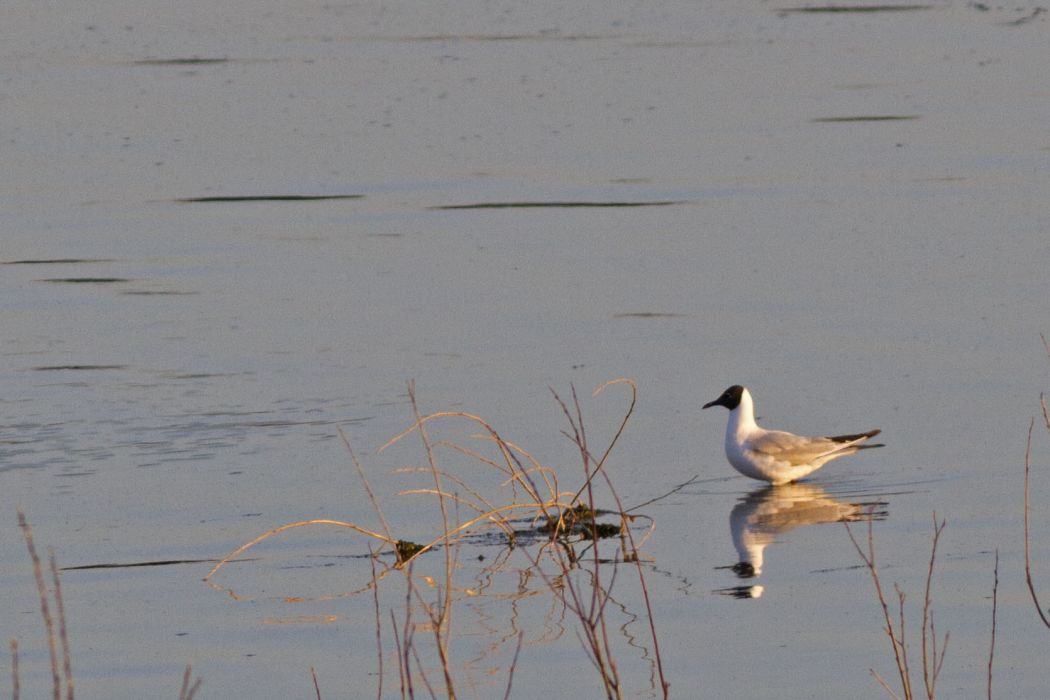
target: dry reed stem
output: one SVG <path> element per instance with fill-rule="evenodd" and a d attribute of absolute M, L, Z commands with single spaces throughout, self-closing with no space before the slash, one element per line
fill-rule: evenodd
<path fill-rule="evenodd" d="M 313 666 L 310 666 L 310 671 L 314 687 L 317 700 L 322 700 L 318 681 L 315 670 Z"/>
<path fill-rule="evenodd" d="M 467 531 L 479 522 L 491 519 L 498 514 L 512 512 L 518 510 L 526 510 L 533 511 L 546 505 L 551 506 L 553 504 L 527 503 L 519 503 L 502 506 L 492 511 L 484 513 L 457 526 L 448 535 L 457 535 Z M 446 538 L 444 533 L 429 542 L 418 550 L 402 564 L 412 561 L 417 557 L 441 543 Z"/>
<path fill-rule="evenodd" d="M 378 540 L 396 549 L 397 541 L 383 535 L 374 532 L 350 522 L 327 519 L 312 519 L 310 520 L 288 523 L 272 529 L 258 536 L 246 544 L 242 545 L 219 561 L 206 575 L 202 580 L 207 581 L 223 566 L 257 544 L 271 537 L 291 529 L 312 525 L 329 525 L 351 529 L 357 532 Z"/>
<path fill-rule="evenodd" d="M 444 496 L 440 471 L 438 470 L 432 446 L 425 425 L 419 422 L 422 416 L 416 398 L 414 381 L 409 381 L 407 389 L 414 416 L 419 426 L 418 432 L 425 451 L 431 472 L 442 517 L 443 549 L 445 560 L 445 592 L 441 614 L 435 618 L 436 635 L 440 653 L 443 662 L 449 695 L 453 697 L 450 675 L 445 662 L 447 658 L 449 641 L 451 633 L 452 598 L 451 594 L 453 573 L 453 555 L 449 533 L 449 520 L 448 507 Z"/>
<path fill-rule="evenodd" d="M 422 596 L 413 578 L 408 577 L 408 586 L 431 622 L 431 630 L 435 637 L 436 646 L 446 686 L 447 697 L 451 699 L 456 697 L 447 648 L 443 643 L 442 634 L 442 624 L 441 613 L 436 610 L 434 606 L 428 603 Z M 419 660 L 417 650 L 413 646 L 413 652 L 416 657 L 416 661 L 422 672 L 422 664 Z M 423 673 L 424 682 L 433 697 L 434 692 Z M 451 597 L 446 590 L 445 599 Z"/>
<path fill-rule="evenodd" d="M 383 651 L 381 631 L 381 618 L 378 585 L 378 581 L 376 577 L 375 555 L 369 544 L 369 559 L 371 567 L 372 579 L 374 585 L 372 586 L 374 606 L 375 618 L 377 653 L 378 675 L 377 700 L 382 700 L 383 682 L 384 678 Z"/>
<path fill-rule="evenodd" d="M 551 468 L 542 465 L 526 451 L 513 443 L 505 442 L 506 446 L 514 453 L 519 454 L 530 462 L 531 466 L 527 468 L 523 466 L 519 469 L 509 473 L 506 467 L 474 450 L 469 449 L 451 441 L 441 441 L 438 445 L 455 451 L 507 475 L 507 479 L 499 485 L 503 487 L 510 486 L 514 489 L 513 497 L 517 498 L 516 488 L 520 485 L 536 500 L 542 500 L 538 493 L 534 493 L 529 483 L 523 481 L 522 473 L 530 473 L 535 472 L 541 476 L 552 499 L 558 494 L 557 473 Z M 492 436 L 474 435 L 471 438 L 493 442 Z"/>
<path fill-rule="evenodd" d="M 42 618 L 44 622 L 50 657 L 53 685 L 53 700 L 61 700 L 61 679 L 59 674 L 57 650 L 53 619 L 51 615 L 48 599 L 49 593 L 43 575 L 41 561 L 34 544 L 31 528 L 26 519 L 20 508 L 17 512 L 18 521 L 32 562 L 37 586 Z"/>
<path fill-rule="evenodd" d="M 403 699 L 407 697 L 406 688 L 405 672 L 403 656 L 403 651 L 397 625 L 396 618 L 394 611 L 390 609 L 391 626 L 395 644 L 396 656 L 398 663 L 399 676 L 401 695 Z"/>
<path fill-rule="evenodd" d="M 547 541 L 535 552 L 522 550 L 532 563 L 530 570 L 542 576 L 548 587 L 580 621 L 586 650 L 598 669 L 608 697 L 622 697 L 618 667 L 613 657 L 607 611 L 618 572 L 614 566 L 607 585 L 603 583 L 602 564 L 610 562 L 599 555 L 600 542 L 593 480 L 600 472 L 619 508 L 622 559 L 636 564 L 643 592 L 663 694 L 666 699 L 669 686 L 664 677 L 649 596 L 638 554 L 639 545 L 628 525 L 637 517 L 626 513 L 603 467 L 622 434 L 637 402 L 637 389 L 633 381 L 622 379 L 605 383 L 594 392 L 595 397 L 610 385 L 628 384 L 632 391 L 630 404 L 611 442 L 597 460 L 589 451 L 580 402 L 573 388 L 573 411 L 555 394 L 573 432 L 565 432 L 579 450 L 586 482 L 575 494 L 559 492 L 556 473 L 520 447 L 503 439 L 491 425 L 477 415 L 455 411 L 420 414 L 412 382 L 407 388 L 416 421 L 377 450 L 381 452 L 417 430 L 427 457 L 427 466 L 402 471 L 428 472 L 433 481 L 433 487 L 403 490 L 399 495 L 425 495 L 437 498 L 442 514 L 441 533 L 395 565 L 406 576 L 405 617 L 400 626 L 394 611 L 390 611 L 402 698 L 414 698 L 416 676 L 434 697 L 427 670 L 420 661 L 412 617 L 415 602 L 428 616 L 435 639 L 448 697 L 456 697 L 449 652 L 454 594 L 453 575 L 463 535 L 485 521 L 502 529 L 513 543 L 514 531 L 509 518 L 517 511 L 530 512 L 551 526 Z M 349 528 L 383 543 L 376 551 L 369 545 L 380 674 L 378 694 L 382 697 L 382 643 L 378 583 L 384 575 L 376 575 L 376 556 L 387 545 L 397 550 L 400 541 L 396 540 L 345 434 L 339 430 L 384 530 L 383 535 L 345 521 L 317 519 L 285 524 L 260 535 L 223 558 L 205 577 L 207 581 L 224 565 L 266 539 L 293 528 L 322 524 Z M 496 506 L 463 479 L 438 467 L 434 449 L 445 446 L 505 475 L 500 486 L 514 489 L 514 502 Z M 432 441 L 426 428 L 430 421 L 445 417 L 464 419 L 482 427 L 485 434 L 476 437 L 492 442 L 500 454 L 499 461 L 447 441 Z M 415 558 L 441 544 L 445 555 L 445 581 L 434 604 L 423 599 L 412 569 Z M 591 563 L 589 595 L 584 594 L 571 572 L 581 563 L 570 542 L 562 537 L 570 532 L 567 517 L 574 519 L 574 528 L 590 528 Z M 544 556 L 551 556 L 562 574 L 553 580 L 542 567 Z M 508 695 L 524 639 L 520 632 L 508 678 Z M 573 509 L 585 492 L 591 516 L 582 518 Z M 462 504 L 477 514 L 465 522 L 458 520 L 458 505 Z M 517 501 L 519 485 L 531 499 L 526 502 Z M 457 522 L 451 520 L 449 503 L 456 505 Z M 651 519 L 642 543 L 652 534 L 655 523 Z M 537 478 L 551 496 L 541 498 Z M 462 490 L 466 495 L 449 490 L 448 486 Z"/>
<path fill-rule="evenodd" d="M 607 387 L 626 383 L 631 388 L 631 399 L 627 410 L 615 434 L 600 459 L 596 461 L 596 465 L 592 474 L 588 476 L 586 481 L 577 492 L 573 500 L 575 502 L 585 488 L 589 488 L 592 479 L 598 472 L 602 470 L 607 459 L 612 450 L 618 442 L 624 431 L 629 420 L 633 414 L 637 399 L 637 384 L 632 380 L 625 377 L 613 380 L 607 381 L 594 390 L 591 396 L 596 397 L 602 393 Z M 579 413 L 579 405 L 577 401 L 576 405 L 578 415 L 581 425 L 581 436 L 582 434 L 582 417 Z M 575 400 L 575 390 L 573 392 Z"/>
<path fill-rule="evenodd" d="M 936 678 L 939 674 L 946 650 L 948 638 L 946 634 L 939 661 L 937 654 L 937 640 L 934 628 L 931 606 L 931 587 L 937 548 L 940 536 L 945 526 L 945 522 L 937 523 L 936 512 L 933 516 L 934 532 L 926 581 L 922 617 L 923 624 L 921 632 L 922 645 L 923 676 L 928 698 L 933 699 L 935 695 Z M 932 653 L 932 665 L 927 656 L 927 620 L 930 633 Z M 902 637 L 903 635 L 903 617 L 902 619 Z"/>
<path fill-rule="evenodd" d="M 509 700 L 512 688 L 513 678 L 517 665 L 519 656 L 523 643 L 524 635 L 524 631 L 520 631 L 517 636 L 517 642 L 515 650 L 508 672 L 507 684 L 504 696 L 504 700 Z"/>
<path fill-rule="evenodd" d="M 873 533 L 873 520 L 868 518 L 867 554 L 862 548 L 854 536 L 848 522 L 844 522 L 848 535 L 857 552 L 869 570 L 884 617 L 884 631 L 891 641 L 904 699 L 912 700 L 914 694 L 911 683 L 911 671 L 906 638 L 905 593 L 898 585 L 893 586 L 898 598 L 898 619 L 896 628 L 884 595 L 876 563 Z M 937 645 L 937 638 L 932 609 L 931 585 L 939 539 L 946 525 L 943 519 L 939 524 L 934 513 L 933 520 L 934 531 L 932 539 L 930 559 L 928 563 L 924 601 L 922 610 L 921 631 L 923 677 L 927 697 L 931 700 L 935 698 L 936 681 L 942 669 L 950 636 L 946 632 L 939 652 Z M 899 697 L 873 669 L 869 669 L 872 675 L 892 697 Z"/>
<path fill-rule="evenodd" d="M 884 631 L 890 638 L 894 653 L 896 665 L 899 673 L 906 700 L 911 700 L 909 672 L 902 658 L 897 636 L 894 631 L 892 619 L 881 585 L 876 566 L 872 520 L 868 519 L 868 550 L 866 555 L 854 536 L 848 522 L 844 522 L 848 534 L 858 554 L 864 562 L 869 571 L 875 587 L 878 600 L 882 609 L 885 624 Z M 873 669 L 868 669 L 888 691 L 889 687 Z M 897 697 L 895 693 L 890 692 L 893 697 Z"/>
<path fill-rule="evenodd" d="M 411 621 L 412 612 L 411 595 L 411 583 L 414 564 L 409 561 L 406 577 L 405 612 L 405 617 L 402 635 L 403 639 L 403 666 L 405 673 L 405 679 L 409 697 L 414 698 L 411 668 L 411 656 L 413 629 Z M 421 666 L 420 671 L 423 675 L 424 680 L 426 680 L 425 671 Z"/>
<path fill-rule="evenodd" d="M 1046 627 L 1050 628 L 1050 622 L 1044 612 L 1036 591 L 1031 570 L 1030 543 L 1030 489 L 1029 485 L 1030 477 L 1030 456 L 1032 436 L 1035 419 L 1030 420 L 1024 462 L 1024 497 L 1023 520 L 1025 572 L 1026 582 L 1032 599 L 1040 618 Z"/>
<path fill-rule="evenodd" d="M 988 700 L 992 700 L 992 685 L 993 667 L 996 637 L 997 605 L 997 595 L 999 580 L 998 572 L 999 566 L 999 553 L 997 548 L 995 552 L 994 578 L 993 582 L 992 601 L 992 622 L 991 620 L 990 646 L 987 670 L 987 696 Z"/>
<path fill-rule="evenodd" d="M 873 677 L 887 693 L 892 698 L 895 700 L 899 700 L 899 697 L 893 689 L 889 685 L 873 668 L 869 668 L 869 672 Z"/>
<path fill-rule="evenodd" d="M 562 558 L 558 560 L 566 574 L 565 581 L 572 600 L 570 608 L 578 617 L 583 627 L 591 658 L 600 675 L 608 697 L 622 697 L 622 687 L 618 667 L 612 655 L 605 612 L 610 590 L 615 581 L 617 569 L 613 568 L 613 573 L 607 590 L 601 583 L 601 562 L 596 520 L 592 518 L 590 523 L 592 531 L 593 568 L 590 600 L 585 608 Z M 587 505 L 592 513 L 596 511 L 592 479 L 601 472 L 615 497 L 615 491 L 604 469 L 605 462 L 612 448 L 621 436 L 635 405 L 636 389 L 634 383 L 628 380 L 619 380 L 601 385 L 594 395 L 598 394 L 607 386 L 617 383 L 626 383 L 632 388 L 632 401 L 616 433 L 601 458 L 594 461 L 588 446 L 580 403 L 574 386 L 572 392 L 574 411 L 552 390 L 554 396 L 570 425 L 573 434 L 563 432 L 578 448 L 586 481 L 573 498 L 574 503 L 583 493 L 587 493 Z M 622 514 L 622 526 L 627 527 Z M 595 465 L 593 469 L 589 466 L 593 461 Z"/>
<path fill-rule="evenodd" d="M 384 533 L 388 539 L 393 540 L 390 527 L 384 515 L 376 497 L 365 474 L 362 466 L 348 438 L 340 426 L 337 426 L 337 430 L 349 454 L 357 472 L 358 476 L 364 487 L 375 512 L 380 522 Z"/>
<path fill-rule="evenodd" d="M 649 538 L 655 527 L 655 522 L 650 520 L 651 527 L 641 543 L 636 543 L 627 521 L 628 517 L 622 502 L 607 473 L 602 468 L 613 447 L 619 440 L 634 410 L 637 399 L 637 386 L 634 381 L 626 378 L 622 378 L 604 383 L 593 392 L 593 396 L 597 396 L 610 386 L 622 384 L 627 384 L 631 391 L 631 400 L 619 428 L 598 463 L 594 473 L 601 470 L 607 486 L 615 501 L 621 517 L 621 538 L 626 537 L 631 547 L 630 556 L 625 552 L 625 560 L 633 561 L 636 565 L 648 619 L 651 637 L 654 647 L 654 657 L 664 698 L 669 698 L 670 685 L 665 676 L 648 588 L 638 555 L 639 548 Z"/>
<path fill-rule="evenodd" d="M 480 425 L 489 435 L 500 451 L 509 473 L 521 475 L 520 482 L 528 491 L 535 502 L 542 504 L 544 500 L 528 472 L 522 466 L 510 448 L 508 443 L 502 439 L 497 431 L 481 417 L 470 413 L 455 411 L 444 411 L 429 414 L 418 418 L 416 423 L 392 438 L 377 450 L 377 453 L 383 451 L 432 420 L 447 417 L 462 418 Z M 544 516 L 549 518 L 550 514 L 545 511 Z"/>
<path fill-rule="evenodd" d="M 66 700 L 74 700 L 74 685 L 71 662 L 71 655 L 67 630 L 65 613 L 58 567 L 53 549 L 49 548 L 49 562 L 54 588 L 53 592 L 59 624 L 59 638 L 61 643 L 63 659 L 63 670 L 66 683 Z"/>
<path fill-rule="evenodd" d="M 188 664 L 185 669 L 179 695 L 179 700 L 192 700 L 202 684 L 203 680 L 199 677 L 191 686 L 192 672 L 192 667 Z"/>
<path fill-rule="evenodd" d="M 18 644 L 16 639 L 10 639 L 11 661 L 12 695 L 12 700 L 19 700 L 20 689 L 19 674 Z"/>

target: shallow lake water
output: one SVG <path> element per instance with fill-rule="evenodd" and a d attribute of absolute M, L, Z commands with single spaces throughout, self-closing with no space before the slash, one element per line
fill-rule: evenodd
<path fill-rule="evenodd" d="M 1049 637 L 1025 588 L 1022 527 L 1024 442 L 1050 374 L 1041 333 L 1050 333 L 1046 16 L 1037 6 L 947 2 L 849 12 L 781 3 L 644 3 L 612 9 L 597 3 L 233 3 L 66 3 L 6 8 L 0 26 L 0 141 L 5 173 L 0 189 L 0 582 L 3 636 L 18 639 L 22 693 L 37 696 L 52 685 L 33 572 L 15 518 L 24 509 L 40 548 L 56 550 L 78 693 L 83 697 L 176 697 L 186 664 L 204 681 L 197 697 L 313 697 L 312 667 L 323 697 L 376 695 L 376 640 L 367 541 L 340 528 L 301 528 L 270 539 L 202 583 L 213 562 L 271 527 L 321 517 L 380 527 L 342 437 L 351 442 L 397 536 L 424 543 L 440 533 L 440 514 L 400 490 L 427 483 L 397 470 L 427 462 L 416 435 L 378 454 L 377 449 L 414 421 L 406 383 L 414 380 L 420 410 L 477 413 L 576 488 L 583 475 L 556 399 L 577 390 L 592 447 L 609 443 L 630 400 L 625 384 L 591 391 L 620 376 L 637 383 L 638 405 L 605 467 L 626 507 L 651 501 L 636 524 L 664 672 L 674 697 L 887 697 L 868 669 L 894 682 L 893 657 L 870 579 L 840 520 L 863 539 L 869 507 L 884 586 L 906 590 L 913 662 L 934 518 L 946 520 L 932 586 L 937 632 L 951 634 L 938 690 L 947 698 L 985 695 L 995 553 L 1000 557 L 994 696 L 1043 697 Z M 451 662 L 462 697 L 501 697 L 521 632 L 511 698 L 603 694 L 572 619 L 499 537 L 477 537 L 463 545 Z M 764 425 L 815 435 L 882 428 L 885 447 L 832 463 L 796 487 L 770 490 L 735 473 L 721 451 L 726 411 L 699 409 L 734 382 L 751 386 Z M 614 581 L 614 646 L 627 697 L 660 697 L 637 569 L 604 564 Z M 1036 584 L 1050 599 L 1050 436 L 1037 421 L 1032 446 L 1032 552 Z M 384 697 L 400 696 L 391 624 L 384 623 Z M 404 582 L 393 574 L 381 586 L 382 615 L 404 615 Z M 468 425 L 435 422 L 434 437 L 473 445 Z M 439 578 L 439 550 L 418 566 Z M 420 623 L 416 641 L 426 656 L 431 633 Z M 745 559 L 755 576 L 733 571 Z"/>

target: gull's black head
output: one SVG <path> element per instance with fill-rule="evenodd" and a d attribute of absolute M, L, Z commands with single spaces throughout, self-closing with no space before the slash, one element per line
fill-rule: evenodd
<path fill-rule="evenodd" d="M 717 399 L 704 405 L 702 408 L 704 409 L 715 406 L 723 406 L 732 411 L 740 404 L 742 395 L 745 387 L 738 385 L 733 385 L 724 391 L 722 395 Z"/>

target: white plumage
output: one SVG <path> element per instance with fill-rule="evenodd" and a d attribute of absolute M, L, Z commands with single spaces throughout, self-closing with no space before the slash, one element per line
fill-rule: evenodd
<path fill-rule="evenodd" d="M 753 400 L 749 391 L 743 386 L 735 385 L 726 390 L 718 399 L 707 404 L 703 408 L 721 405 L 731 410 L 725 435 L 725 449 L 728 460 L 735 469 L 746 476 L 778 485 L 796 481 L 812 473 L 830 461 L 853 454 L 860 450 L 884 446 L 880 444 L 861 444 L 882 431 L 878 429 L 863 433 L 826 437 L 805 437 L 782 431 L 762 429 L 755 421 Z"/>

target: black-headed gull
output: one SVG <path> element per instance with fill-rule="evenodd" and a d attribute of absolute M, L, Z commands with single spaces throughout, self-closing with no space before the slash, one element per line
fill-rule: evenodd
<path fill-rule="evenodd" d="M 832 460 L 853 454 L 859 450 L 884 446 L 880 444 L 860 444 L 881 432 L 877 429 L 864 433 L 825 437 L 805 437 L 782 431 L 762 429 L 755 421 L 753 400 L 749 391 L 744 386 L 734 385 L 725 390 L 719 398 L 703 406 L 704 409 L 714 406 L 725 406 L 730 412 L 725 437 L 725 451 L 729 462 L 737 471 L 751 478 L 770 482 L 775 485 L 793 482 L 810 474 Z"/>

